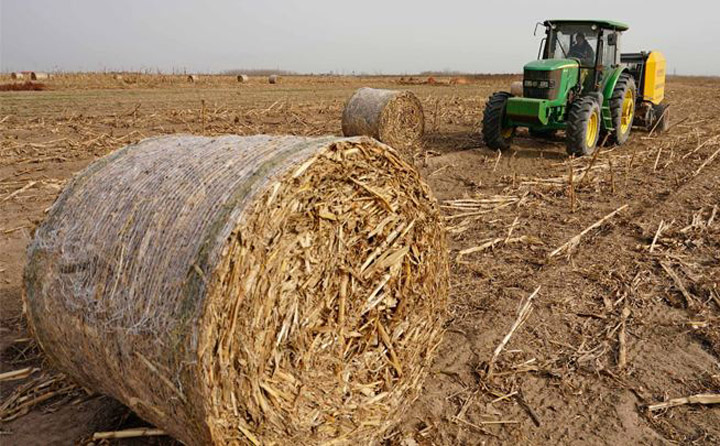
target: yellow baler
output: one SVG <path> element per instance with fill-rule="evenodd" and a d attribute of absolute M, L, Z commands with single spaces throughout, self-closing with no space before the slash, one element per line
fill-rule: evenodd
<path fill-rule="evenodd" d="M 649 129 L 655 128 L 660 131 L 667 130 L 669 124 L 668 105 L 665 101 L 666 60 L 663 54 L 656 50 L 646 52 L 621 54 L 621 62 L 626 65 L 634 78 L 639 81 L 637 102 L 635 113 L 634 124 L 643 126 Z"/>

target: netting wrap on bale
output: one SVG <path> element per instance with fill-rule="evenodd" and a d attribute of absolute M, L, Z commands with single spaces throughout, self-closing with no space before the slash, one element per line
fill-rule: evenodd
<path fill-rule="evenodd" d="M 342 131 L 345 136 L 370 136 L 397 149 L 402 152 L 406 159 L 411 160 L 424 132 L 424 116 L 421 102 L 412 92 L 369 88 L 365 87 L 357 90 L 345 106 L 342 117 Z"/>
<path fill-rule="evenodd" d="M 88 388 L 111 395 L 186 444 L 365 444 L 389 427 L 418 392 L 439 339 L 446 304 L 448 272 L 445 240 L 436 203 L 417 173 L 389 147 L 368 138 L 218 137 L 173 136 L 146 140 L 102 158 L 75 177 L 55 203 L 29 246 L 24 298 L 29 323 L 40 344 L 53 363 Z"/>

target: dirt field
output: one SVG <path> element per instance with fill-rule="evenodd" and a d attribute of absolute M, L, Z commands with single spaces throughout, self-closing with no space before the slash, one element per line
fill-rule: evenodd
<path fill-rule="evenodd" d="M 398 78 L 285 77 L 275 86 L 256 78 L 242 85 L 229 77 L 202 78 L 194 85 L 177 76 L 142 76 L 113 80 L 108 74 L 51 78 L 46 91 L 0 92 L 0 373 L 31 367 L 31 375 L 0 383 L 0 442 L 4 445 L 87 444 L 94 432 L 147 425 L 111 398 L 87 393 L 47 365 L 28 334 L 21 316 L 22 270 L 31 233 L 68 179 L 93 160 L 127 144 L 154 135 L 179 132 L 202 134 L 339 134 L 343 103 L 358 86 L 412 89 L 422 101 L 426 116 L 426 139 L 415 161 L 446 211 L 450 243 L 452 296 L 447 332 L 422 396 L 409 408 L 401 423 L 385 437 L 388 445 L 599 444 L 720 444 L 720 405 L 687 405 L 650 412 L 647 406 L 673 398 L 720 391 L 720 122 L 720 78 L 670 78 L 667 85 L 673 126 L 667 134 L 652 134 L 636 129 L 625 146 L 604 148 L 596 158 L 568 159 L 562 139 L 536 140 L 519 131 L 514 149 L 499 155 L 484 146 L 478 132 L 484 101 L 492 91 L 508 88 L 513 76 L 473 77 L 467 85 L 398 85 Z M 529 304 L 530 313 L 496 357 L 492 355 L 518 318 L 519 309 L 539 287 Z M 175 444 L 170 438 L 156 437 L 137 440 L 114 440 L 112 444 Z M 582 231 L 620 208 L 597 228 Z"/>

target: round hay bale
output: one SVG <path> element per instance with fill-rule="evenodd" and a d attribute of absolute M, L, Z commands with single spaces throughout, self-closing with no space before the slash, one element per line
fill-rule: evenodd
<path fill-rule="evenodd" d="M 370 136 L 393 147 L 402 152 L 407 160 L 411 162 L 416 148 L 422 137 L 424 130 L 424 116 L 421 102 L 417 98 L 412 92 L 366 88 L 359 88 L 345 106 L 342 117 L 342 131 L 345 136 L 352 136 L 363 135 Z"/>
<path fill-rule="evenodd" d="M 268 82 L 271 84 L 276 84 L 278 81 L 278 76 L 273 74 L 268 77 Z"/>
<path fill-rule="evenodd" d="M 521 81 L 515 81 L 511 83 L 510 90 L 511 95 L 518 97 L 522 97 L 523 95 L 523 82 Z"/>
<path fill-rule="evenodd" d="M 12 73 L 11 74 L 11 79 L 18 80 L 20 80 L 24 78 L 24 77 L 23 73 L 18 72 L 14 72 Z"/>
<path fill-rule="evenodd" d="M 123 76 L 119 74 L 115 74 L 114 76 L 113 74 L 113 79 L 117 81 L 123 81 Z"/>
<path fill-rule="evenodd" d="M 241 83 L 244 83 L 249 81 L 249 76 L 240 74 L 242 75 L 240 75 L 237 76 L 237 81 Z"/>
<path fill-rule="evenodd" d="M 188 82 L 193 83 L 198 82 L 200 78 L 199 77 L 198 75 L 188 75 L 187 80 Z"/>
<path fill-rule="evenodd" d="M 45 80 L 49 78 L 49 76 L 47 73 L 37 72 L 31 72 L 30 76 L 31 80 Z"/>
<path fill-rule="evenodd" d="M 28 249 L 24 301 L 31 330 L 54 365 L 86 387 L 112 396 L 187 445 L 266 444 L 367 444 L 394 423 L 420 389 L 439 339 L 446 306 L 448 273 L 446 242 L 436 202 L 416 171 L 391 148 L 368 138 L 253 136 L 200 137 L 184 135 L 149 139 L 113 153 L 95 162 L 73 179 L 52 207 Z"/>

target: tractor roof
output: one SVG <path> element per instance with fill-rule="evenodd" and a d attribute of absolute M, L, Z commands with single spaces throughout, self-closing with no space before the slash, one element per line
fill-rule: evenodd
<path fill-rule="evenodd" d="M 546 20 L 544 24 L 559 24 L 563 23 L 574 24 L 595 24 L 600 27 L 605 28 L 614 29 L 618 31 L 625 31 L 629 29 L 629 26 L 626 24 L 621 22 L 606 20 L 598 20 L 576 19 L 552 19 L 550 20 Z"/>

